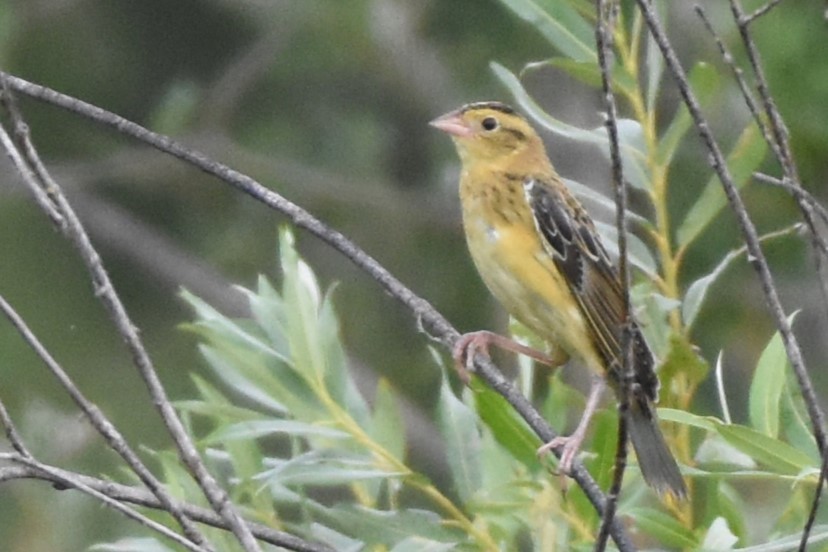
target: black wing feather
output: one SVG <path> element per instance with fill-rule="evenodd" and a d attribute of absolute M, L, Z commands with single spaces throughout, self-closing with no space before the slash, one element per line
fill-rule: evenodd
<path fill-rule="evenodd" d="M 561 190 L 538 178 L 532 178 L 525 182 L 526 199 L 532 211 L 536 227 L 548 252 L 565 279 L 592 331 L 592 340 L 610 373 L 610 377 L 616 377 L 620 371 L 623 292 L 619 277 L 608 254 L 601 243 L 592 220 L 580 204 L 566 190 Z M 651 400 L 657 400 L 658 381 L 654 371 L 654 360 L 638 325 L 633 323 L 633 352 L 635 367 L 636 382 Z"/>

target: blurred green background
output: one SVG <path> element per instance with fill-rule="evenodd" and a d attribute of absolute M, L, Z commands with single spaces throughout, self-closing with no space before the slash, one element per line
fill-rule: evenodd
<path fill-rule="evenodd" d="M 555 54 L 542 36 L 495 0 L 210 1 L 0 0 L 0 56 L 3 70 L 105 108 L 180 141 L 259 180 L 348 235 L 463 330 L 505 327 L 505 317 L 484 289 L 465 251 L 456 196 L 457 160 L 448 140 L 428 127 L 428 120 L 469 100 L 512 99 L 488 67 L 494 59 L 514 71 Z M 204 370 L 191 336 L 176 327 L 192 317 L 176 295 L 182 285 L 227 313 L 243 315 L 246 307 L 232 285 L 251 286 L 260 272 L 278 278 L 275 247 L 281 216 L 185 165 L 73 115 L 23 98 L 19 99 L 35 140 L 55 178 L 66 187 L 144 338 L 172 398 L 191 397 L 190 373 Z M 135 446 L 170 447 L 126 352 L 94 297 L 82 265 L 33 204 L 4 156 L 0 184 L 0 292 L 13 304 L 84 391 L 110 415 Z M 828 141 L 828 65 L 824 60 L 828 29 L 815 2 L 791 0 L 754 26 L 772 89 L 788 124 L 804 182 L 818 198 L 825 199 Z M 411 316 L 337 253 L 300 232 L 299 247 L 327 284 L 338 282 L 336 301 L 356 371 L 391 375 L 394 387 L 427 407 L 439 375 Z M 119 465 L 9 325 L 0 320 L 0 393 L 36 456 L 60 466 L 92 474 L 112 473 Z M 140 531 L 92 500 L 34 482 L 21 481 L 0 485 L 0 549 L 26 552 L 83 550 L 90 543 Z M 708 362 L 725 352 L 726 383 L 736 397 L 773 329 L 752 270 L 740 261 L 713 288 L 693 337 Z M 809 250 L 791 237 L 767 247 L 787 310 L 804 309 L 795 324 L 821 397 L 825 395 L 826 323 Z M 529 71 L 523 82 L 547 111 L 572 124 L 593 129 L 601 123 L 599 94 L 552 67 Z M 564 176 L 607 191 L 608 170 L 597 150 L 547 135 L 552 159 Z M 688 259 L 687 283 L 707 272 L 740 241 L 731 215 L 720 216 Z M 689 6 L 674 6 L 670 24 L 685 60 L 722 65 L 714 46 Z M 711 174 L 704 155 L 691 136 L 673 173 L 672 208 L 681 213 Z M 762 232 L 796 221 L 794 204 L 783 192 L 753 183 L 746 198 Z M 747 118 L 734 86 L 725 83 L 711 110 L 714 129 L 727 145 Z M 665 113 L 673 113 L 677 93 L 668 85 L 663 100 Z M 697 404 L 697 412 L 719 414 L 713 401 Z M 732 405 L 736 421 L 744 417 L 743 403 Z M 732 42 L 735 32 L 725 25 L 719 30 Z"/>

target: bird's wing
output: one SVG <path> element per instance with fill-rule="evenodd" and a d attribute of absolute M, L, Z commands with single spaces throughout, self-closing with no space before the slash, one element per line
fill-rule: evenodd
<path fill-rule="evenodd" d="M 623 322 L 623 289 L 617 272 L 599 237 L 593 222 L 583 207 L 560 183 L 554 184 L 542 178 L 529 178 L 524 183 L 526 199 L 531 209 L 536 227 L 546 250 L 567 282 L 591 331 L 591 340 L 604 361 L 610 377 L 619 378 L 621 363 L 621 330 Z M 652 400 L 657 400 L 658 380 L 654 371 L 652 354 L 637 324 L 633 323 L 633 355 L 636 381 Z"/>

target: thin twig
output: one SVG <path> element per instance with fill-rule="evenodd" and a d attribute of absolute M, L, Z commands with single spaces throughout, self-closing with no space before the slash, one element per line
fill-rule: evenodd
<path fill-rule="evenodd" d="M 810 204 L 823 221 L 828 225 L 828 209 L 821 205 L 815 197 L 809 192 L 803 188 L 795 185 L 785 180 L 781 179 L 759 172 L 754 172 L 753 177 L 760 182 L 782 188 L 798 199 L 802 199 Z M 823 250 L 828 254 L 828 249 Z"/>
<path fill-rule="evenodd" d="M 199 152 L 186 148 L 170 138 L 150 131 L 117 115 L 72 97 L 61 94 L 53 90 L 4 73 L 0 72 L 15 91 L 75 113 L 112 128 L 124 135 L 130 136 L 161 151 L 178 158 L 212 175 L 289 218 L 298 227 L 304 229 L 331 246 L 365 272 L 391 295 L 409 309 L 415 319 L 421 321 L 423 330 L 434 340 L 450 350 L 460 334 L 430 303 L 415 294 L 374 259 L 344 235 L 326 225 L 305 210 L 247 176 L 209 158 Z M 538 411 L 501 373 L 493 363 L 481 355 L 475 355 L 476 373 L 494 390 L 503 396 L 543 442 L 549 442 L 557 435 Z M 599 513 L 603 513 L 605 498 L 597 484 L 580 462 L 576 462 L 571 475 Z M 611 532 L 614 541 L 621 552 L 634 549 L 622 525 L 614 519 Z"/>
<path fill-rule="evenodd" d="M 705 146 L 711 154 L 711 164 L 718 176 L 743 235 L 749 253 L 748 258 L 757 274 L 770 311 L 782 338 L 789 358 L 796 374 L 805 400 L 820 450 L 825 448 L 824 415 L 817 401 L 816 396 L 805 366 L 801 350 L 785 314 L 755 227 L 736 188 L 725 158 L 702 112 L 698 101 L 688 82 L 687 76 L 656 15 L 652 4 L 646 0 L 636 0 L 654 39 L 661 51 Z"/>
<path fill-rule="evenodd" d="M 802 187 L 797 168 L 790 145 L 788 129 L 772 95 L 765 75 L 760 53 L 752 37 L 749 27 L 754 18 L 745 14 L 740 0 L 730 0 L 731 11 L 735 20 L 746 51 L 748 60 L 755 75 L 757 90 L 759 94 L 775 140 L 781 152 L 779 159 L 783 169 L 784 179 L 798 187 Z M 828 467 L 828 450 L 826 450 L 826 424 L 824 414 L 817 401 L 810 378 L 803 363 L 796 363 L 786 342 L 788 354 L 811 419 L 814 434 L 823 459 L 820 477 L 821 482 L 825 480 L 825 471 Z M 823 298 L 823 306 L 828 310 L 828 268 L 821 253 L 828 248 L 823 237 L 819 233 L 815 224 L 812 205 L 801 196 L 796 196 L 797 203 L 809 230 L 814 251 L 814 261 Z M 803 530 L 799 549 L 804 551 L 806 546 L 822 493 L 822 484 L 815 491 L 808 522 Z M 783 318 L 783 322 L 787 324 L 787 320 Z"/>
<path fill-rule="evenodd" d="M 0 400 L 0 422 L 4 426 L 4 431 L 12 447 L 21 458 L 33 458 L 16 429 L 16 427 L 7 410 L 4 403 Z"/>
<path fill-rule="evenodd" d="M 14 308 L 0 294 L 0 309 L 25 341 L 43 362 L 77 405 L 113 450 L 121 456 L 130 468 L 151 491 L 180 525 L 190 540 L 206 550 L 212 550 L 212 547 L 194 524 L 180 511 L 176 509 L 174 499 L 140 459 L 121 434 L 96 405 L 87 399 L 74 383 L 71 378 L 43 345 Z M 6 134 L 0 126 L 0 137 Z"/>
<path fill-rule="evenodd" d="M 145 489 L 101 479 L 53 467 L 48 472 L 26 465 L 0 467 L 0 483 L 22 479 L 34 479 L 48 482 L 60 488 L 66 487 L 66 479 L 71 479 L 112 499 L 120 502 L 129 503 L 148 508 L 167 511 L 166 507 L 152 494 Z M 333 552 L 333 549 L 325 545 L 309 542 L 287 533 L 253 522 L 248 523 L 254 536 L 264 542 L 298 552 Z M 176 508 L 184 512 L 189 518 L 206 525 L 225 530 L 229 529 L 226 520 L 210 509 L 176 500 Z"/>
<path fill-rule="evenodd" d="M 93 497 L 102 503 L 123 514 L 127 517 L 168 538 L 194 552 L 207 552 L 206 548 L 201 547 L 184 537 L 172 531 L 162 524 L 150 519 L 134 509 L 127 506 L 120 501 L 111 498 L 103 493 L 91 488 L 79 481 L 74 477 L 65 475 L 63 471 L 44 464 L 31 457 L 8 453 L 0 453 L 0 459 L 17 464 L 27 466 L 38 472 L 48 474 L 54 482 L 62 488 L 73 488 Z"/>
<path fill-rule="evenodd" d="M 786 178 L 790 179 L 796 177 L 796 168 L 787 141 L 780 141 L 778 137 L 787 135 L 787 130 L 775 131 L 766 123 L 768 119 L 772 122 L 782 120 L 778 113 L 774 116 L 768 115 L 767 118 L 760 115 L 760 107 L 754 97 L 744 77 L 744 73 L 741 67 L 737 66 L 731 53 L 716 32 L 703 7 L 697 4 L 695 10 L 716 43 L 724 61 L 731 69 L 742 94 L 745 103 L 768 145 L 785 170 Z M 814 223 L 812 210 L 820 208 L 817 202 L 811 201 L 806 202 L 803 195 L 793 192 L 809 230 L 812 247 L 816 249 L 815 256 L 815 264 L 823 297 L 823 301 L 828 308 L 828 279 L 822 257 L 818 251 L 828 256 L 828 243 L 818 230 Z M 766 109 L 776 111 L 774 101 L 765 102 Z M 796 183 L 791 186 L 796 189 L 802 189 L 801 184 Z"/>
<path fill-rule="evenodd" d="M 781 2 L 781 0 L 771 0 L 755 10 L 750 14 L 743 16 L 740 21 L 739 20 L 740 25 L 747 26 L 754 22 L 758 18 L 763 16 L 769 12 Z"/>
<path fill-rule="evenodd" d="M 605 125 L 608 134 L 613 187 L 616 207 L 616 222 L 619 263 L 619 276 L 622 287 L 622 306 L 621 351 L 622 355 L 620 384 L 617 395 L 618 401 L 618 441 L 615 455 L 613 479 L 609 489 L 599 531 L 594 547 L 595 552 L 603 552 L 607 545 L 610 525 L 615 518 L 615 513 L 627 462 L 629 394 L 633 371 L 631 350 L 632 336 L 632 321 L 630 317 L 629 274 L 627 251 L 627 227 L 626 223 L 627 195 L 618 138 L 617 108 L 611 82 L 612 28 L 616 21 L 618 5 L 612 1 L 608 4 L 606 0 L 596 0 L 596 16 L 595 37 L 605 105 L 607 111 Z"/>
<path fill-rule="evenodd" d="M 146 385 L 155 404 L 179 452 L 179 456 L 197 482 L 212 506 L 227 519 L 233 531 L 243 548 L 249 552 L 260 552 L 260 548 L 226 493 L 207 469 L 170 401 L 139 335 L 115 290 L 98 254 L 81 223 L 59 186 L 50 176 L 29 139 L 28 133 L 19 111 L 10 100 L 4 104 L 12 119 L 17 137 L 22 146 L 26 162 L 33 170 L 38 180 L 26 184 L 35 187 L 40 184 L 63 217 L 65 223 L 61 230 L 63 234 L 76 249 L 90 274 L 96 297 L 101 301 L 132 355 L 133 361 Z M 203 544 L 204 538 L 193 528 L 184 526 L 188 536 Z M 5 92 L 4 97 L 10 97 L 5 74 L 0 73 Z"/>

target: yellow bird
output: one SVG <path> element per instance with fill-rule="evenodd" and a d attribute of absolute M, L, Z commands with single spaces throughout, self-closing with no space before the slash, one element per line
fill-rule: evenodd
<path fill-rule="evenodd" d="M 510 313 L 548 343 L 553 348 L 553 355 L 542 354 L 491 332 L 476 332 L 462 336 L 455 348 L 455 357 L 461 369 L 476 350 L 486 354 L 490 344 L 527 354 L 544 363 L 558 365 L 573 356 L 596 373 L 583 417 L 571 437 L 559 437 L 542 447 L 539 452 L 561 448 L 561 469 L 568 474 L 605 385 L 604 376 L 617 392 L 621 368 L 621 333 L 623 321 L 623 290 L 620 278 L 586 210 L 565 186 L 547 156 L 543 142 L 531 125 L 510 107 L 498 102 L 478 102 L 463 106 L 432 121 L 430 125 L 451 135 L 462 162 L 460 189 L 464 228 L 471 256 L 486 286 Z M 629 432 L 644 480 L 660 495 L 668 493 L 683 499 L 687 493 L 681 474 L 659 428 L 655 405 L 659 386 L 653 356 L 638 325 L 632 321 L 632 348 L 634 379 L 630 387 Z"/>

